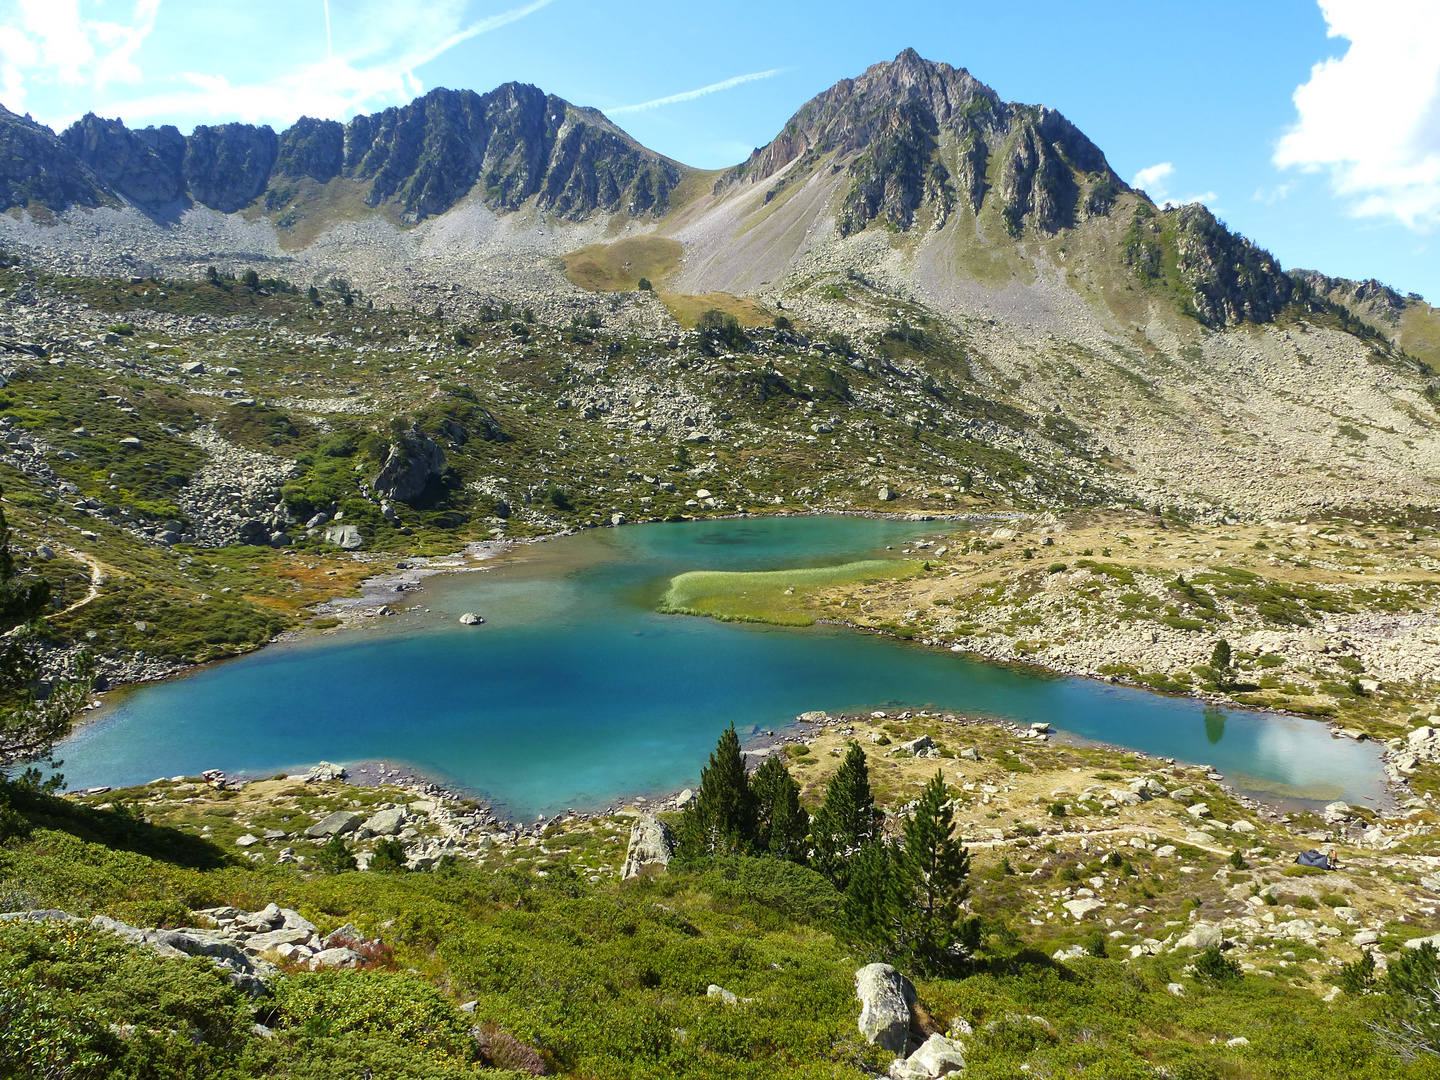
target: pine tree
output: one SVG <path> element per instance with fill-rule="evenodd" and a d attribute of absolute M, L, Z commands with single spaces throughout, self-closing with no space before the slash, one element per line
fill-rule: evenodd
<path fill-rule="evenodd" d="M 871 792 L 865 755 L 857 742 L 851 741 L 846 756 L 827 787 L 824 804 L 812 821 L 815 866 L 839 888 L 844 889 L 849 876 L 848 861 L 863 847 L 878 837 L 883 814 L 875 805 Z"/>
<path fill-rule="evenodd" d="M 938 973 L 953 965 L 957 955 L 956 946 L 967 943 L 962 906 L 969 893 L 970 858 L 967 850 L 954 836 L 954 812 L 942 773 L 938 771 L 924 790 L 914 812 L 904 823 L 904 842 L 897 861 L 898 876 L 905 894 L 896 919 L 899 952 L 909 958 L 913 967 L 926 973 Z"/>
<path fill-rule="evenodd" d="M 779 757 L 769 757 L 751 778 L 751 789 L 755 798 L 755 851 L 796 862 L 805 862 L 807 838 L 811 818 L 799 802 L 800 788 Z"/>
<path fill-rule="evenodd" d="M 40 672 L 35 647 L 42 615 L 49 607 L 51 592 L 47 580 L 26 578 L 18 573 L 9 544 L 10 531 L 2 511 L 0 515 L 0 641 L 0 775 L 19 765 L 49 760 L 54 747 L 70 733 L 74 717 L 88 699 L 93 683 L 93 659 L 83 653 L 71 679 L 58 681 L 43 700 L 37 700 L 30 687 Z M 41 784 L 39 769 L 27 768 L 20 778 L 26 783 Z M 54 775 L 44 786 L 57 788 L 63 779 Z M 60 762 L 48 761 L 53 768 Z"/>
<path fill-rule="evenodd" d="M 683 815 L 678 838 L 682 856 L 691 858 L 721 854 L 738 854 L 747 850 L 755 836 L 755 813 L 754 798 L 747 779 L 738 737 L 732 724 L 721 736 L 708 764 L 702 771 L 701 783 L 694 802 Z"/>
<path fill-rule="evenodd" d="M 880 955 L 913 971 L 933 975 L 949 972 L 975 947 L 975 921 L 964 918 L 963 904 L 968 894 L 969 854 L 953 836 L 954 817 L 943 775 L 938 772 L 921 795 L 914 811 L 903 823 L 903 838 L 897 841 L 877 836 L 849 856 L 843 915 L 849 935 L 870 945 Z"/>

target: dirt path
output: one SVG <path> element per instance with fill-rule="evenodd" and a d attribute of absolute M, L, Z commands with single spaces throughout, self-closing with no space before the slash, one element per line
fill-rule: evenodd
<path fill-rule="evenodd" d="M 67 547 L 66 552 L 86 564 L 90 569 L 91 574 L 89 588 L 86 596 L 51 616 L 55 617 L 67 615 L 89 604 L 99 596 L 101 588 L 113 570 L 86 553 Z"/>

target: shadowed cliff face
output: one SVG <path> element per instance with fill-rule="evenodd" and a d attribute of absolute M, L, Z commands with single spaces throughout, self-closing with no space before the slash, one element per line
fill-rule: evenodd
<path fill-rule="evenodd" d="M 789 215 L 806 217 L 804 235 L 825 216 L 841 240 L 874 228 L 905 232 L 973 227 L 992 251 L 1009 248 L 1012 266 L 1026 265 L 1053 237 L 1111 215 L 1122 196 L 1129 222 L 1116 222 L 1124 241 L 1103 254 L 1102 279 L 1117 271 L 1163 292 L 1176 307 L 1211 328 L 1272 319 L 1294 296 L 1294 283 L 1271 255 L 1230 231 L 1201 206 L 1162 210 L 1118 179 L 1101 150 L 1060 113 L 1047 107 L 1008 103 L 966 71 L 906 51 L 822 92 L 799 109 L 775 139 L 719 178 L 714 194 L 743 194 L 744 186 L 759 185 L 767 203 L 789 187 L 824 178 L 831 196 L 792 204 Z M 277 136 L 270 128 L 239 124 L 199 127 L 187 137 L 171 126 L 129 130 L 122 122 L 87 115 L 58 137 L 31 121 L 0 111 L 0 199 L 12 206 L 90 207 L 127 200 L 152 214 L 196 203 L 229 214 L 262 201 L 283 229 L 305 218 L 322 184 L 354 211 L 366 204 L 410 224 L 438 216 L 471 197 L 502 214 L 528 205 L 563 220 L 580 221 L 600 212 L 656 221 L 671 209 L 672 194 L 689 170 L 639 145 L 597 110 L 579 108 L 529 85 L 509 82 L 486 94 L 438 88 L 407 104 L 341 123 L 304 117 Z M 753 246 L 741 253 L 740 277 L 774 254 Z"/>
<path fill-rule="evenodd" d="M 26 117 L 21 117 L 0 106 L 0 195 L 1 209 L 38 204 L 51 209 L 59 209 L 71 205 L 94 207 L 107 201 L 107 191 L 91 171 L 47 128 Z"/>
<path fill-rule="evenodd" d="M 534 196 L 540 208 L 577 220 L 595 211 L 640 215 L 664 213 L 683 168 L 641 147 L 597 111 L 578 108 L 525 84 L 509 83 L 487 94 L 437 89 L 403 107 L 355 118 L 347 124 L 304 117 L 278 137 L 269 127 L 238 124 L 198 127 L 188 138 L 171 126 L 131 131 L 121 122 L 88 114 L 58 137 L 42 126 L 5 113 L 0 119 L 0 145 L 10 149 L 0 168 L 6 208 L 37 202 L 57 211 L 71 205 L 92 206 L 120 196 L 151 212 L 182 199 L 230 214 L 250 204 L 278 179 L 311 178 L 323 184 L 339 176 L 370 183 L 370 205 L 396 201 L 411 222 L 444 213 L 478 186 L 484 202 L 495 210 L 513 210 Z"/>
<path fill-rule="evenodd" d="M 910 228 L 922 206 L 933 210 L 936 227 L 942 226 L 960 197 L 977 214 L 991 188 L 1003 202 L 1002 213 L 1012 235 L 1019 236 L 1027 226 L 1050 233 L 1072 226 L 1084 213 L 1107 213 L 1115 192 L 1126 189 L 1108 165 L 1102 152 L 1060 114 L 1051 109 L 1006 103 L 966 71 L 923 59 L 908 49 L 891 62 L 874 65 L 857 79 L 841 81 L 803 106 L 775 139 L 721 179 L 720 187 L 742 180 L 759 184 L 793 163 L 804 171 L 828 153 L 847 163 L 853 185 L 836 220 L 840 235 L 849 235 L 878 220 L 902 230 Z M 1111 196 L 1082 203 L 1081 194 L 1101 187 Z"/>

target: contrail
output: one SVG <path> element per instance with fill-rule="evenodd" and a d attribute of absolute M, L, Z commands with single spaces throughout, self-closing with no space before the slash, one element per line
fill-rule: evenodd
<path fill-rule="evenodd" d="M 696 89 L 668 96 L 642 103 L 604 110 L 610 116 L 646 110 L 670 104 L 688 101 L 713 93 L 729 89 L 742 84 L 772 77 L 790 69 L 781 68 L 741 75 Z"/>
<path fill-rule="evenodd" d="M 327 59 L 333 60 L 333 48 L 331 34 L 331 24 L 328 0 L 323 0 L 324 7 L 327 43 Z"/>
<path fill-rule="evenodd" d="M 525 17 L 549 5 L 553 0 L 533 0 L 530 3 L 484 19 L 455 34 L 428 50 L 416 56 L 406 58 L 404 65 L 407 69 L 419 66 L 426 63 L 466 40 L 502 27 Z"/>

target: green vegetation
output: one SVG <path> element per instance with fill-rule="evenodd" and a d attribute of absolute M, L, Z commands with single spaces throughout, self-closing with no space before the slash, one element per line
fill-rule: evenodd
<path fill-rule="evenodd" d="M 752 572 L 696 571 L 673 577 L 659 609 L 671 613 L 705 615 L 726 620 L 759 621 L 790 625 L 811 625 L 815 620 L 807 605 L 807 593 L 831 586 L 911 576 L 921 572 L 921 564 L 913 561 L 887 560 L 867 560 L 830 567 Z"/>

